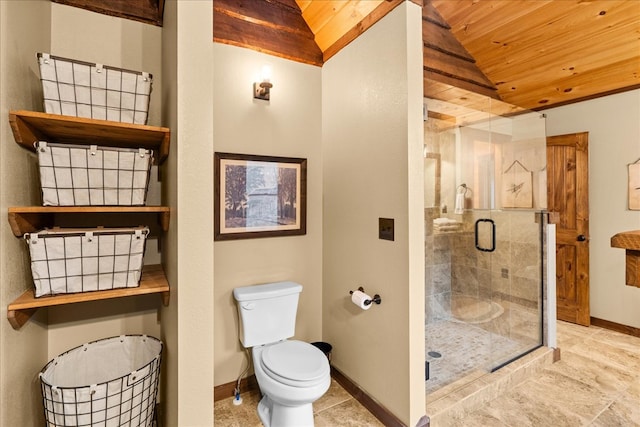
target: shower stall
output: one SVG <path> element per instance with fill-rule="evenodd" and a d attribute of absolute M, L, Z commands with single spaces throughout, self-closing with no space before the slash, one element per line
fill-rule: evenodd
<path fill-rule="evenodd" d="M 473 108 L 433 99 L 425 99 L 425 140 L 424 153 L 425 175 L 425 320 L 426 359 L 428 372 L 427 393 L 492 372 L 542 345 L 545 213 L 546 205 L 546 155 L 545 118 L 539 113 L 525 111 L 501 102 L 478 96 Z"/>

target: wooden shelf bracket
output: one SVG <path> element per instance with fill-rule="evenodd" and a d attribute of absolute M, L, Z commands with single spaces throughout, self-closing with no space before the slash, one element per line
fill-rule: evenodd
<path fill-rule="evenodd" d="M 626 285 L 640 288 L 640 230 L 632 231 L 618 233 L 611 238 L 611 245 L 612 247 L 625 249 L 625 283 Z"/>

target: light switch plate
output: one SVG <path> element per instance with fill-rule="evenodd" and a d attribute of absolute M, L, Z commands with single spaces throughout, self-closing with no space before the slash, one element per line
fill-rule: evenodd
<path fill-rule="evenodd" d="M 394 219 L 390 218 L 379 218 L 379 239 L 385 240 L 394 241 Z"/>

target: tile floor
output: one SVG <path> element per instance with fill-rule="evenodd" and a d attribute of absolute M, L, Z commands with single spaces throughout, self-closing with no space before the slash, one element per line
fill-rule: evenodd
<path fill-rule="evenodd" d="M 561 361 L 547 365 L 536 374 L 516 385 L 482 407 L 456 419 L 442 419 L 436 424 L 432 423 L 432 427 L 448 426 L 481 427 L 559 426 L 563 427 L 580 426 L 608 427 L 621 426 L 640 426 L 640 338 L 622 334 L 597 327 L 587 328 L 559 321 L 558 328 L 558 345 L 561 350 Z"/>
<path fill-rule="evenodd" d="M 350 427 L 384 427 L 384 425 L 380 422 L 334 380 L 332 380 L 330 388 L 324 396 L 314 403 L 314 421 L 316 427 L 335 427 L 339 426 Z M 216 427 L 257 427 L 262 426 L 256 410 L 261 395 L 257 391 L 243 394 L 243 405 L 233 406 L 233 397 L 216 402 L 214 408 L 214 422 Z"/>
<path fill-rule="evenodd" d="M 477 409 L 465 412 L 455 412 L 451 417 L 439 416 L 432 418 L 432 427 L 453 426 L 473 427 L 478 426 L 486 427 L 555 426 L 561 427 L 582 426 L 606 427 L 623 426 L 640 426 L 640 338 L 622 334 L 597 327 L 585 327 L 559 322 L 558 327 L 558 344 L 561 350 L 561 360 L 553 364 L 545 364 L 536 368 L 533 375 L 516 382 L 514 386 L 504 390 Z M 316 427 L 363 426 L 383 426 L 380 422 L 333 380 L 330 390 L 314 404 Z M 244 403 L 235 407 L 230 398 L 215 403 L 215 427 L 228 426 L 261 426 L 255 410 L 260 396 L 256 393 L 243 395 Z M 509 369 L 497 371 L 498 376 L 512 375 L 518 371 Z M 529 366 L 536 355 L 528 355 L 521 363 Z M 427 399 L 427 413 L 430 407 Z"/>

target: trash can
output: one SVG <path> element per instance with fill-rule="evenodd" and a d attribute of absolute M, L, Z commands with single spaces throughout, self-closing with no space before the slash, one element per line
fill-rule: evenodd
<path fill-rule="evenodd" d="M 332 345 L 326 342 L 313 342 L 311 344 L 321 350 L 325 355 L 328 359 L 329 363 L 331 363 L 331 359 Z"/>

